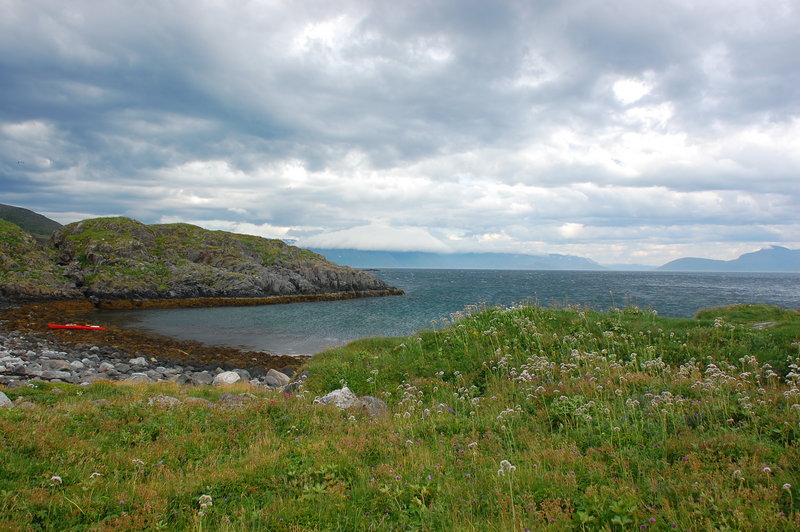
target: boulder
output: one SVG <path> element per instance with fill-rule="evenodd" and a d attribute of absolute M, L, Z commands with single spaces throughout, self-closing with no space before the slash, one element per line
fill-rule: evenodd
<path fill-rule="evenodd" d="M 67 380 L 71 378 L 72 374 L 66 371 L 46 370 L 42 371 L 40 377 L 46 380 Z"/>
<path fill-rule="evenodd" d="M 263 379 L 264 384 L 268 387 L 273 389 L 284 388 L 284 386 L 281 381 L 280 381 L 271 375 L 266 375 Z"/>
<path fill-rule="evenodd" d="M 219 386 L 233 384 L 241 380 L 241 376 L 237 372 L 233 371 L 225 371 L 215 376 L 212 382 L 213 386 Z"/>
<path fill-rule="evenodd" d="M 126 382 L 135 383 L 143 383 L 141 382 L 148 383 L 154 381 L 149 376 L 144 373 L 135 372 L 131 374 L 128 378 L 125 379 Z"/>
<path fill-rule="evenodd" d="M 11 408 L 14 406 L 12 401 L 2 392 L 0 392 L 0 408 Z"/>
<path fill-rule="evenodd" d="M 248 381 L 252 378 L 250 372 L 244 369 L 233 369 L 232 371 L 236 373 L 240 376 L 240 379 L 244 381 Z"/>
<path fill-rule="evenodd" d="M 75 368 L 68 362 L 69 361 L 56 359 L 57 360 L 42 360 L 41 365 L 44 370 L 63 371 L 70 371 Z"/>
<path fill-rule="evenodd" d="M 289 376 L 282 372 L 278 371 L 274 369 L 268 369 L 267 376 L 274 378 L 277 382 L 279 386 L 284 386 L 288 384 L 290 380 Z"/>
<path fill-rule="evenodd" d="M 213 383 L 214 379 L 210 372 L 206 371 L 195 373 L 191 376 L 191 383 L 198 386 L 203 385 L 209 385 Z"/>
<path fill-rule="evenodd" d="M 381 417 L 387 414 L 388 410 L 386 403 L 380 399 L 372 396 L 363 396 L 357 400 L 353 407 L 362 411 L 373 418 Z"/>
<path fill-rule="evenodd" d="M 358 399 L 356 395 L 346 386 L 340 389 L 335 390 L 315 400 L 318 404 L 327 405 L 332 404 L 339 408 L 346 409 L 355 405 Z"/>

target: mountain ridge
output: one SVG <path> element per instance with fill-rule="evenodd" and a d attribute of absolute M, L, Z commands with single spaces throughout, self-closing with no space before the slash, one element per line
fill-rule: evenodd
<path fill-rule="evenodd" d="M 40 239 L 47 239 L 55 231 L 63 225 L 34 211 L 25 208 L 4 204 L 0 204 L 0 220 L 4 220 L 13 223 L 29 233 Z"/>
<path fill-rule="evenodd" d="M 601 270 L 606 269 L 591 259 L 576 256 L 559 254 L 537 255 L 502 253 L 455 253 L 449 254 L 409 251 L 373 251 L 350 249 L 307 248 L 324 256 L 329 260 L 356 268 L 419 268 L 442 269 L 495 269 L 524 270 L 541 269 L 564 270 Z"/>
<path fill-rule="evenodd" d="M 731 272 L 800 272 L 800 250 L 792 250 L 785 247 L 774 245 L 754 252 L 745 253 L 732 260 L 721 260 L 689 257 L 673 260 L 657 268 L 656 271 L 708 271 Z"/>

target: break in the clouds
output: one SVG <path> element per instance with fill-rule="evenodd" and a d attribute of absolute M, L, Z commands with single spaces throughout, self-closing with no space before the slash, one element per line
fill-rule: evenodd
<path fill-rule="evenodd" d="M 291 239 L 308 246 L 398 250 L 570 253 L 609 263 L 630 262 L 658 264 L 685 254 L 727 259 L 772 243 L 800 248 L 800 4 L 793 0 L 709 1 L 362 1 L 87 1 L 0 0 L 0 202 L 31 208 L 63 222 L 94 216 L 127 215 L 149 223 L 186 220 L 206 227 Z"/>

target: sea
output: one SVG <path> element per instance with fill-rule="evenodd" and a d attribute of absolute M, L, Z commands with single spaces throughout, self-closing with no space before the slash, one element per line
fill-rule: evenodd
<path fill-rule="evenodd" d="M 100 311 L 91 317 L 98 322 L 138 329 L 178 339 L 280 354 L 301 355 L 313 354 L 363 337 L 412 335 L 419 330 L 445 327 L 454 315 L 471 306 L 503 306 L 529 304 L 550 307 L 577 305 L 597 310 L 628 307 L 651 308 L 666 317 L 692 317 L 701 309 L 743 303 L 764 303 L 791 309 L 800 309 L 800 273 L 687 273 L 677 272 L 463 270 L 383 269 L 372 272 L 389 284 L 404 290 L 407 295 L 337 301 L 258 306 L 120 311 Z"/>

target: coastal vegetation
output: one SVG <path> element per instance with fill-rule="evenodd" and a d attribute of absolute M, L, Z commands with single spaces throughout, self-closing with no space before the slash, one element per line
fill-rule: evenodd
<path fill-rule="evenodd" d="M 167 383 L 139 385 L 98 382 L 85 387 L 39 382 L 2 390 L 15 405 L 0 412 L 0 528 L 14 530 L 613 530 L 790 530 L 800 528 L 800 446 L 800 312 L 751 305 L 706 310 L 691 319 L 666 319 L 649 310 L 631 308 L 601 313 L 579 308 L 546 309 L 533 306 L 467 309 L 408 338 L 368 338 L 316 355 L 304 364 L 309 375 L 297 394 L 283 394 L 242 384 L 219 388 L 183 386 Z M 315 398 L 342 387 L 384 400 L 389 410 L 382 416 L 317 404 Z"/>

